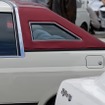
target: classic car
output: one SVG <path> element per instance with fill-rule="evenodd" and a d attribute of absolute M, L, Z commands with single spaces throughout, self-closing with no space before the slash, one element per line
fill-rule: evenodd
<path fill-rule="evenodd" d="M 87 10 L 88 2 L 88 0 L 77 0 L 77 12 L 76 25 L 79 26 L 85 30 L 89 32 L 90 26 L 90 18 L 89 14 Z"/>
<path fill-rule="evenodd" d="M 70 79 L 62 81 L 62 82 L 58 90 L 57 98 L 56 99 L 56 104 L 54 105 L 105 105 L 105 73 L 104 73 L 100 76 L 90 77 L 86 78 Z"/>
<path fill-rule="evenodd" d="M 61 81 L 65 79 L 92 76 L 101 75 L 105 70 L 105 43 L 96 38 L 79 27 L 71 23 L 65 19 L 61 17 L 44 6 L 36 3 L 26 2 L 22 0 L 0 0 L 0 104 L 19 104 L 50 105 L 54 105 L 54 102 L 57 90 Z"/>

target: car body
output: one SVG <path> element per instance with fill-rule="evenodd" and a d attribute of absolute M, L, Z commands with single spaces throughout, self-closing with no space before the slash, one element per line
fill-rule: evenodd
<path fill-rule="evenodd" d="M 82 27 L 84 30 L 89 31 L 90 25 L 90 19 L 89 14 L 87 10 L 88 1 L 86 0 L 77 0 L 77 14 L 76 25 Z"/>
<path fill-rule="evenodd" d="M 57 98 L 56 99 L 56 104 L 54 105 L 105 105 L 105 99 L 104 101 L 105 95 L 105 74 L 104 72 L 101 76 L 93 77 L 84 78 L 72 79 L 64 80 L 61 84 L 58 90 Z"/>
<path fill-rule="evenodd" d="M 62 80 L 69 78 L 81 77 L 90 76 L 94 76 L 99 75 L 105 71 L 105 43 L 96 38 L 77 26 L 76 26 L 48 9 L 48 8 L 39 4 L 35 3 L 24 2 L 23 0 L 0 0 L 0 104 L 26 104 L 26 103 L 38 105 L 47 105 L 53 103 L 55 98 L 56 93 L 59 85 Z"/>

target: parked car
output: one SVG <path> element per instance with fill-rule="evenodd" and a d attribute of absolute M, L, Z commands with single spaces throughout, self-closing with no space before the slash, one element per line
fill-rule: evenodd
<path fill-rule="evenodd" d="M 77 0 L 77 14 L 76 25 L 81 27 L 82 28 L 87 31 L 89 31 L 90 25 L 90 19 L 89 14 L 87 10 L 88 0 Z"/>
<path fill-rule="evenodd" d="M 105 43 L 96 38 L 85 31 L 79 27 L 71 23 L 67 20 L 63 18 L 51 11 L 46 7 L 39 4 L 35 3 L 24 2 L 23 0 L 0 0 L 0 104 L 23 104 L 48 105 L 53 105 L 56 94 L 58 87 L 62 80 L 70 78 L 74 78 L 90 76 L 94 76 L 102 74 L 105 70 Z"/>
<path fill-rule="evenodd" d="M 64 80 L 61 84 L 58 90 L 56 101 L 56 104 L 54 105 L 105 105 L 105 73 L 104 73 L 100 76 L 92 77 L 84 78 L 72 79 Z"/>

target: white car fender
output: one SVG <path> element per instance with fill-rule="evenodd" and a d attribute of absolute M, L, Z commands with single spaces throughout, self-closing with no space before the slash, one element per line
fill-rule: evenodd
<path fill-rule="evenodd" d="M 81 79 L 71 79 L 63 81 L 60 86 L 58 90 L 57 98 L 56 99 L 56 104 L 54 105 L 105 105 L 105 72 L 102 76 L 98 77 L 83 78 Z"/>

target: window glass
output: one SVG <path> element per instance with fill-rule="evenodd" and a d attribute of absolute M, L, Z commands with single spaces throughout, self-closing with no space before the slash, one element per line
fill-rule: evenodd
<path fill-rule="evenodd" d="M 13 20 L 12 13 L 0 13 L 0 57 L 2 55 L 6 56 L 13 55 L 17 55 L 17 54 L 18 50 L 17 52 L 16 41 L 15 34 L 13 24 Z"/>
<path fill-rule="evenodd" d="M 79 38 L 77 36 L 73 35 L 74 34 L 69 32 L 63 28 L 61 28 L 61 27 L 57 25 L 52 23 L 53 24 L 45 23 L 31 23 L 32 35 L 32 39 L 35 40 L 79 40 Z"/>
<path fill-rule="evenodd" d="M 105 11 L 100 11 L 101 13 L 102 18 L 105 18 Z"/>

